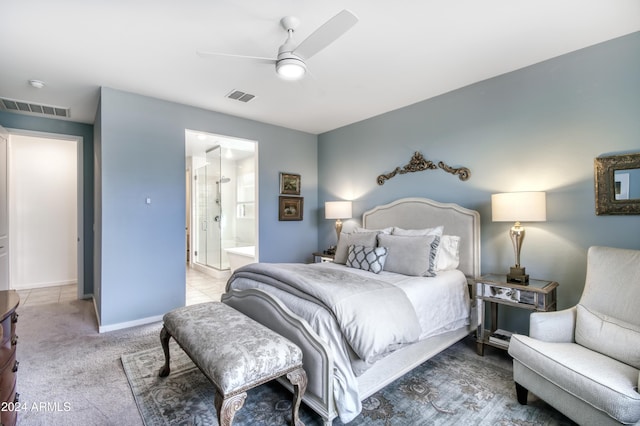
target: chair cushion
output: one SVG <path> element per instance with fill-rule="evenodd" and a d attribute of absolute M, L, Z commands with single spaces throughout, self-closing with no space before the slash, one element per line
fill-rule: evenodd
<path fill-rule="evenodd" d="M 638 277 L 640 277 L 640 250 L 636 250 L 607 247 L 591 246 L 588 251 L 587 262 L 587 271 L 584 289 L 579 302 L 593 311 L 606 314 L 627 322 L 640 326 L 640 317 L 638 313 L 638 300 L 640 300 L 640 285 L 638 285 Z"/>
<path fill-rule="evenodd" d="M 282 375 L 294 368 L 302 365 L 302 351 L 287 339 L 232 308 L 219 302 L 210 302 L 178 308 L 164 315 L 164 326 L 194 362 L 225 396 L 241 392 Z"/>
<path fill-rule="evenodd" d="M 638 369 L 575 343 L 558 343 L 542 341 L 514 333 L 511 339 L 508 352 L 515 359 L 533 371 L 567 392 L 584 401 L 622 423 L 637 423 L 640 419 L 640 395 L 637 391 Z"/>
<path fill-rule="evenodd" d="M 578 303 L 577 310 L 575 336 L 576 343 L 598 352 L 609 356 L 634 367 L 640 370 L 640 327 L 597 312 L 595 312 Z"/>

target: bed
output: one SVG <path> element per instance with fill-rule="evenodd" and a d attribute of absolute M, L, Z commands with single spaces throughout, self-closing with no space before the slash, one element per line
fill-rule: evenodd
<path fill-rule="evenodd" d="M 343 250 L 347 242 L 368 239 L 373 231 L 379 246 L 387 250 L 387 266 L 398 261 L 398 242 L 432 241 L 427 275 L 436 272 L 434 277 L 417 277 L 403 269 L 407 265 L 393 266 L 391 271 L 376 273 L 337 263 L 343 252 L 336 253 L 336 263 L 322 264 L 258 264 L 248 265 L 234 272 L 227 285 L 222 301 L 293 341 L 302 349 L 309 383 L 303 401 L 323 418 L 325 425 L 330 425 L 338 415 L 345 424 L 361 411 L 361 401 L 476 330 L 479 322 L 477 304 L 474 298 L 473 279 L 480 274 L 480 228 L 479 213 L 454 204 L 438 202 L 423 198 L 405 198 L 376 207 L 363 214 L 362 228 L 341 237 L 338 249 Z M 457 237 L 457 267 L 435 270 L 439 260 L 434 258 L 439 243 Z M 349 244 L 349 264 L 354 265 L 353 260 L 360 245 Z M 414 239 L 413 230 L 427 231 L 438 238 L 422 236 Z M 433 318 L 444 318 L 444 323 L 431 326 Z M 418 325 L 409 325 L 411 318 L 417 318 Z M 435 296 L 424 297 L 425 288 Z M 359 323 L 353 319 L 368 318 Z M 439 306 L 452 306 L 443 311 Z M 407 316 L 407 324 L 399 319 Z M 325 309 L 325 305 L 332 307 L 333 311 Z M 406 309 L 406 302 L 414 308 Z M 451 300 L 451 305 L 441 300 Z"/>

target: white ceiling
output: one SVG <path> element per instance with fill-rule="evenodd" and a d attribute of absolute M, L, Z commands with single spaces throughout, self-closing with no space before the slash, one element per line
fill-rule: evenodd
<path fill-rule="evenodd" d="M 134 0 L 0 0 L 0 96 L 9 98 L 71 108 L 72 121 L 93 123 L 101 85 L 314 133 L 324 132 L 554 57 L 640 30 L 640 0 L 403 0 L 394 2 L 377 0 L 275 0 Z M 297 83 L 280 80 L 271 66 L 233 58 L 200 58 L 195 50 L 216 51 L 273 58 L 286 36 L 278 21 L 285 15 L 297 16 L 301 22 L 294 39 L 301 41 L 325 21 L 346 7 L 360 18 L 355 27 L 306 63 L 313 76 Z M 224 97 L 234 89 L 257 95 L 247 104 Z M 29 78 L 45 81 L 46 87 L 38 90 L 28 85 Z"/>

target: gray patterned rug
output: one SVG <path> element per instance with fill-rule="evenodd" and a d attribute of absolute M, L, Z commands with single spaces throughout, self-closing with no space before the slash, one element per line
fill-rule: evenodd
<path fill-rule="evenodd" d="M 473 340 L 469 338 L 451 347 L 364 401 L 362 413 L 348 425 L 573 425 L 571 421 L 543 402 L 533 398 L 526 407 L 519 405 L 516 399 L 510 360 L 507 355 L 489 349 L 483 358 L 475 354 Z M 216 414 L 213 405 L 214 388 L 178 346 L 171 340 L 172 370 L 168 378 L 158 378 L 158 372 L 165 360 L 160 344 L 155 348 L 122 356 L 123 366 L 142 417 L 147 426 L 166 425 L 217 425 Z M 244 407 L 235 415 L 234 425 L 281 425 L 290 422 L 291 395 L 275 381 L 249 391 Z M 322 424 L 320 417 L 303 404 L 300 413 L 302 421 L 308 426 Z M 333 424 L 342 425 L 337 418 Z"/>

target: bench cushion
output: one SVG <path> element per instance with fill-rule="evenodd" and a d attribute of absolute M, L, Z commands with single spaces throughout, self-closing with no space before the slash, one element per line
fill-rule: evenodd
<path fill-rule="evenodd" d="M 225 397 L 235 393 L 239 393 L 280 376 L 302 365 L 302 351 L 287 339 L 232 308 L 219 302 L 210 302 L 176 309 L 164 315 L 164 326 L 206 376 L 212 381 Z"/>

